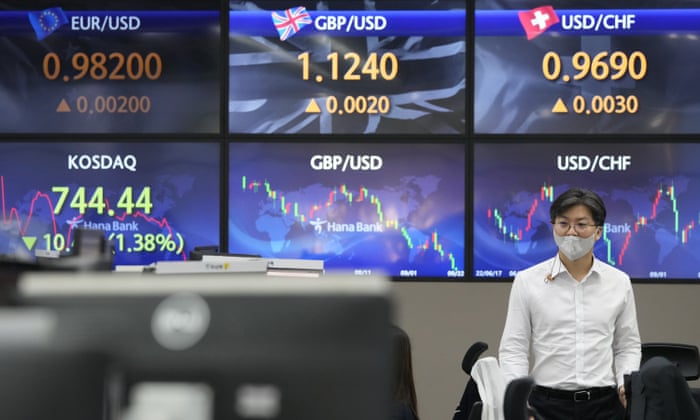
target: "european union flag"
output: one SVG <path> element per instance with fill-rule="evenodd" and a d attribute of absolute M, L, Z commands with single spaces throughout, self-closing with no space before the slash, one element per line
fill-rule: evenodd
<path fill-rule="evenodd" d="M 54 32 L 62 26 L 68 23 L 68 20 L 61 7 L 55 7 L 40 11 L 28 13 L 29 20 L 37 36 L 38 40 L 41 40 Z"/>

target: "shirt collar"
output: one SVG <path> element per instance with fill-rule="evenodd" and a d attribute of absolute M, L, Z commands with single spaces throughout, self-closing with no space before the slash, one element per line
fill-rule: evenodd
<path fill-rule="evenodd" d="M 601 273 L 601 268 L 603 263 L 597 258 L 593 254 L 593 263 L 589 271 L 580 283 L 586 282 L 592 277 L 596 278 L 600 277 Z M 565 273 L 570 279 L 575 281 L 568 271 L 566 267 L 560 257 L 559 253 L 557 253 L 551 266 L 555 267 L 553 276 L 556 277 L 561 273 Z"/>

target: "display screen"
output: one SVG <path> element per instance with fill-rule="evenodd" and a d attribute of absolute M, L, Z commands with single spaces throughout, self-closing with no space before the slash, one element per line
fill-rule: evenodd
<path fill-rule="evenodd" d="M 476 0 L 475 22 L 474 129 L 476 133 L 562 133 L 700 134 L 700 89 L 694 81 L 700 69 L 700 50 L 697 46 L 700 33 L 700 1 L 630 1 L 570 0 L 545 3 L 528 0 Z"/>
<path fill-rule="evenodd" d="M 75 228 L 102 229 L 115 247 L 114 264 L 146 264 L 162 260 L 184 260 L 194 246 L 220 243 L 219 229 L 220 205 L 219 161 L 220 147 L 217 143 L 60 143 L 28 143 L 0 143 L 0 184 L 3 238 L 20 238 L 22 241 L 5 239 L 0 245 L 0 253 L 12 255 L 31 255 L 40 250 L 70 253 Z"/>
<path fill-rule="evenodd" d="M 186 4 L 179 0 L 166 2 L 150 0 L 111 2 L 103 0 L 53 2 L 49 7 L 45 1 L 16 1 L 0 1 L 0 109 L 0 132 L 11 133 L 214 133 L 220 130 L 221 85 L 220 81 L 221 39 L 219 2 L 215 0 L 200 0 Z"/>
<path fill-rule="evenodd" d="M 397 277 L 421 277 L 460 278 L 464 277 L 465 199 L 465 146 L 461 144 L 364 144 L 359 149 L 357 144 L 327 144 L 236 143 L 230 146 L 229 212 L 228 230 L 230 252 L 256 254 L 266 257 L 316 259 L 323 260 L 326 271 L 354 272 L 357 276 L 380 273 Z"/>
<path fill-rule="evenodd" d="M 231 0 L 230 4 L 229 71 L 229 130 L 234 133 L 310 133 L 331 134 L 354 133 L 417 133 L 460 134 L 465 132 L 466 38 L 466 3 L 462 0 L 336 0 L 330 1 L 248 0 Z"/>
<path fill-rule="evenodd" d="M 343 276 L 297 279 L 254 273 L 206 274 L 200 273 L 136 276 L 132 273 L 30 273 L 20 278 L 15 305 L 0 310 L 0 364 L 3 418 L 9 420 L 96 420 L 100 419 L 183 420 L 386 420 L 391 418 L 396 359 L 392 340 L 393 305 L 384 278 L 347 278 Z M 84 403 L 74 410 L 63 409 L 69 402 Z M 104 415 L 106 407 L 118 415 Z M 47 392 L 48 383 L 55 385 L 52 393 Z"/>
<path fill-rule="evenodd" d="M 672 280 L 700 280 L 700 237 L 697 230 L 700 219 L 700 172 L 696 158 L 700 153 L 700 144 L 619 144 L 479 144 L 475 146 L 474 193 L 474 278 L 513 277 L 518 271 L 554 256 L 557 251 L 549 216 L 549 208 L 554 198 L 572 186 L 595 190 L 606 203 L 607 215 L 602 237 L 593 249 L 598 258 L 626 272 L 634 279 L 659 281 Z"/>

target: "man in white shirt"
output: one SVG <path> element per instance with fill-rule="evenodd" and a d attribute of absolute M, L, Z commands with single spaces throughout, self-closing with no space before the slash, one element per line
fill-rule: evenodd
<path fill-rule="evenodd" d="M 570 189 L 556 198 L 550 208 L 550 217 L 555 241 L 560 249 L 556 256 L 518 273 L 512 285 L 506 321 L 499 349 L 499 362 L 507 381 L 531 374 L 536 384 L 528 401 L 545 420 L 623 420 L 625 414 L 624 375 L 640 368 L 641 346 L 636 315 L 635 301 L 629 275 L 595 258 L 593 251 L 594 243 L 602 237 L 606 213 L 603 201 L 595 192 L 583 189 Z"/>

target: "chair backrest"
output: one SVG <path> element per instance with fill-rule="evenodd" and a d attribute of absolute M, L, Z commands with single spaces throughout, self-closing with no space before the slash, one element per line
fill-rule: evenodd
<path fill-rule="evenodd" d="M 534 380 L 530 377 L 523 377 L 515 379 L 508 383 L 505 391 L 503 405 L 504 416 L 505 420 L 527 420 L 529 417 L 528 406 L 527 402 L 529 398 L 531 391 L 534 386 Z"/>
<path fill-rule="evenodd" d="M 478 359 L 488 348 L 488 344 L 481 341 L 477 341 L 470 346 L 467 350 L 463 358 L 462 363 L 462 367 L 463 371 L 469 375 L 471 375 L 471 370 L 474 364 Z"/>
<path fill-rule="evenodd" d="M 483 402 L 479 401 L 473 404 L 469 413 L 469 415 L 468 420 L 481 420 L 483 407 Z"/>
<path fill-rule="evenodd" d="M 641 365 L 643 366 L 645 362 L 653 357 L 658 356 L 664 357 L 677 367 L 686 380 L 697 380 L 700 376 L 700 354 L 697 346 L 688 344 L 676 343 L 652 342 L 652 343 L 642 343 L 642 358 Z"/>

